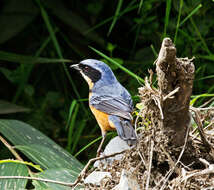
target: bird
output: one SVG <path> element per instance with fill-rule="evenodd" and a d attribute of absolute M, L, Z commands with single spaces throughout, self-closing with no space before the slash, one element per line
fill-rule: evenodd
<path fill-rule="evenodd" d="M 97 150 L 97 157 L 100 156 L 101 151 L 106 135 L 108 131 L 116 130 L 119 137 L 125 141 L 130 146 L 136 145 L 137 137 L 134 129 L 132 125 L 133 118 L 131 113 L 133 112 L 133 104 L 131 96 L 127 90 L 120 84 L 109 66 L 103 62 L 95 59 L 87 59 L 75 64 L 71 65 L 70 67 L 79 71 L 82 76 L 88 84 L 89 88 L 89 106 L 93 114 L 94 115 L 101 130 L 102 135 L 102 139 L 100 144 Z"/>

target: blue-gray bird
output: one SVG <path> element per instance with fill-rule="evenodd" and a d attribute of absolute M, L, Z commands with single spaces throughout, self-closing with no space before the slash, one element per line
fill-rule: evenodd
<path fill-rule="evenodd" d="M 131 114 L 133 110 L 133 105 L 131 97 L 129 93 L 117 80 L 114 74 L 108 65 L 102 62 L 94 59 L 88 59 L 80 62 L 79 64 L 71 65 L 71 67 L 79 71 L 83 77 L 87 82 L 89 86 L 89 106 L 97 121 L 102 133 L 102 140 L 97 151 L 97 156 L 99 156 L 104 141 L 106 136 L 107 131 L 116 130 L 120 138 L 127 142 L 130 146 L 136 144 L 137 138 L 132 123 L 133 118 Z"/>

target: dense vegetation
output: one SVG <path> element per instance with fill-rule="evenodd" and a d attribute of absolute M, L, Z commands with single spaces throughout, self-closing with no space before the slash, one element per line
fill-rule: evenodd
<path fill-rule="evenodd" d="M 126 1 L 120 0 L 116 1 L 110 0 L 97 1 L 93 0 L 87 1 L 67 0 L 9 0 L 4 0 L 0 6 L 0 93 L 1 97 L 0 106 L 1 118 L 21 120 L 31 125 L 52 139 L 67 150 L 79 160 L 84 163 L 91 157 L 95 156 L 98 144 L 92 142 L 100 139 L 100 130 L 94 118 L 89 110 L 87 101 L 88 95 L 88 87 L 84 80 L 74 71 L 70 70 L 69 66 L 86 58 L 93 58 L 102 60 L 110 65 L 118 79 L 129 91 L 133 97 L 135 104 L 137 101 L 138 87 L 142 85 L 143 79 L 148 73 L 148 69 L 154 69 L 153 63 L 156 58 L 163 38 L 167 36 L 174 40 L 177 48 L 179 57 L 196 57 L 195 61 L 196 71 L 192 101 L 197 106 L 202 104 L 207 97 L 214 96 L 214 62 L 214 38 L 213 34 L 214 26 L 214 1 L 191 0 L 187 1 L 179 0 L 136 0 Z M 0 154 L 0 159 L 10 158 L 8 149 L 1 143 Z M 137 80 L 133 73 L 142 78 Z M 21 106 L 16 108 L 14 104 Z M 115 134 L 110 133 L 109 137 Z"/>

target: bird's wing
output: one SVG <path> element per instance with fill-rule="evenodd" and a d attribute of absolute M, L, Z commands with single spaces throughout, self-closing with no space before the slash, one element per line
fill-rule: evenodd
<path fill-rule="evenodd" d="M 100 95 L 102 96 L 91 97 L 89 101 L 90 105 L 99 110 L 105 113 L 113 115 L 119 116 L 126 119 L 131 120 L 133 119 L 131 114 L 132 110 L 132 105 L 130 105 L 122 99 L 123 98 L 118 96 Z"/>

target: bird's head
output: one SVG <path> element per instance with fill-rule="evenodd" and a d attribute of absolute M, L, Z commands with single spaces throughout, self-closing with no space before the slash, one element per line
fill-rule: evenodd
<path fill-rule="evenodd" d="M 117 80 L 116 79 L 112 71 L 109 66 L 104 63 L 104 62 L 93 59 L 87 59 L 82 61 L 78 64 L 72 65 L 70 67 L 75 69 L 79 71 L 88 84 L 90 89 L 94 86 L 94 84 L 98 82 L 102 82 L 104 84 L 108 84 L 112 83 Z"/>

